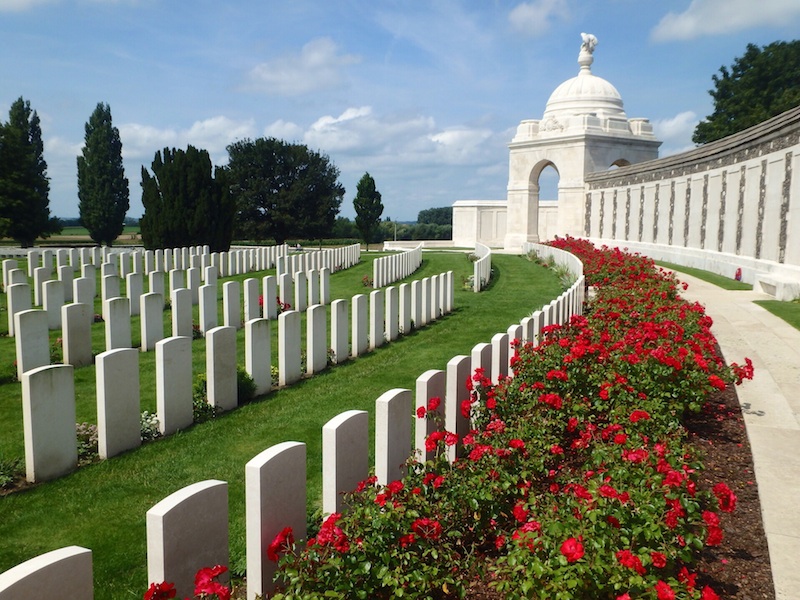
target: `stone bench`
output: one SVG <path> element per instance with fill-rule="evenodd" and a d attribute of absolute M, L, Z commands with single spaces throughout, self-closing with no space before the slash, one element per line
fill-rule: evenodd
<path fill-rule="evenodd" d="M 776 300 L 785 301 L 791 301 L 800 297 L 800 278 L 793 278 L 782 275 L 771 273 L 757 273 L 754 278 L 753 290 L 768 294 L 775 297 Z"/>

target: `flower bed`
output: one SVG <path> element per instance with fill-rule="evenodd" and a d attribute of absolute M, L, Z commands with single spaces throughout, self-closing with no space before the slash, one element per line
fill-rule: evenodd
<path fill-rule="evenodd" d="M 494 386 L 479 370 L 472 376 L 473 398 L 460 408 L 472 418 L 473 429 L 464 439 L 440 429 L 429 436 L 427 444 L 438 456 L 425 464 L 409 462 L 409 477 L 378 488 L 371 477 L 347 497 L 348 511 L 330 516 L 305 544 L 295 545 L 288 527 L 270 546 L 270 558 L 280 560 L 280 598 L 322 598 L 465 597 L 478 582 L 506 598 L 716 599 L 711 587 L 698 585 L 693 567 L 702 548 L 723 544 L 721 522 L 736 506 L 736 495 L 721 481 L 709 492 L 699 491 L 695 481 L 703 466 L 681 423 L 686 415 L 699 410 L 708 394 L 752 376 L 752 364 L 726 366 L 717 352 L 710 321 L 701 308 L 679 299 L 676 281 L 644 258 L 595 247 L 584 241 L 568 239 L 555 244 L 578 255 L 597 294 L 585 316 L 575 317 L 566 327 L 550 326 L 540 346 L 516 345 L 514 376 Z M 461 457 L 452 464 L 447 461 L 447 446 L 462 445 Z M 432 398 L 424 416 L 439 421 L 438 399 Z"/>

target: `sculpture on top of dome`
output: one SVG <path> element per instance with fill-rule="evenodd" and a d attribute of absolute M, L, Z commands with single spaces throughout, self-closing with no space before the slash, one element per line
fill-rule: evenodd
<path fill-rule="evenodd" d="M 581 33 L 582 40 L 581 49 L 586 51 L 590 54 L 592 54 L 598 42 L 597 38 L 592 34 L 585 33 Z"/>

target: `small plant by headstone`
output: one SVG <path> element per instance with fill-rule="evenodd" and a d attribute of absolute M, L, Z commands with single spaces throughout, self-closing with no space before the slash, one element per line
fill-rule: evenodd
<path fill-rule="evenodd" d="M 76 424 L 76 429 L 78 449 L 78 461 L 79 465 L 85 465 L 94 462 L 98 456 L 98 427 L 94 424 L 85 422 Z"/>
<path fill-rule="evenodd" d="M 256 385 L 253 379 L 242 365 L 237 365 L 237 393 L 238 403 L 241 404 L 248 402 L 255 397 Z"/>
<path fill-rule="evenodd" d="M 0 489 L 5 489 L 9 488 L 23 475 L 22 466 L 22 460 L 19 458 L 15 458 L 7 459 L 0 456 Z"/>
<path fill-rule="evenodd" d="M 147 411 L 143 411 L 140 421 L 141 438 L 142 442 L 150 442 L 162 436 L 159 428 L 159 421 L 156 414 Z"/>

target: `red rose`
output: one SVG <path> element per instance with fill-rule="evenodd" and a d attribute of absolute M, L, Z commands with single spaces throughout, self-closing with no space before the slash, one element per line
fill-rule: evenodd
<path fill-rule="evenodd" d="M 719 600 L 719 596 L 709 586 L 705 586 L 701 593 L 701 600 Z"/>
<path fill-rule="evenodd" d="M 281 532 L 280 531 L 269 545 L 267 551 L 267 555 L 268 559 L 274 562 L 278 561 L 281 555 L 289 551 L 294 541 L 292 527 L 285 527 Z"/>
<path fill-rule="evenodd" d="M 709 526 L 708 531 L 706 542 L 706 546 L 718 546 L 722 541 L 723 537 L 723 533 L 721 528 L 717 526 Z"/>
<path fill-rule="evenodd" d="M 428 404 L 428 410 L 430 411 L 434 411 L 438 409 L 442 400 L 438 397 L 433 397 L 429 399 Z"/>
<path fill-rule="evenodd" d="M 666 556 L 664 554 L 654 551 L 650 553 L 653 566 L 657 568 L 663 568 L 666 566 L 667 562 Z"/>
<path fill-rule="evenodd" d="M 634 410 L 631 414 L 629 418 L 632 423 L 636 423 L 640 420 L 650 420 L 650 414 L 643 410 Z"/>
<path fill-rule="evenodd" d="M 713 488 L 713 493 L 717 498 L 719 505 L 719 509 L 723 512 L 731 512 L 735 509 L 737 497 L 729 487 L 724 483 L 718 483 Z"/>
<path fill-rule="evenodd" d="M 420 419 L 425 418 L 426 414 L 426 408 L 423 406 L 421 406 L 417 408 L 416 412 L 416 416 Z"/>
<path fill-rule="evenodd" d="M 584 549 L 580 540 L 576 538 L 572 537 L 564 541 L 560 548 L 561 554 L 565 556 L 566 560 L 570 563 L 580 560 L 584 555 Z"/>
<path fill-rule="evenodd" d="M 442 528 L 439 522 L 435 520 L 427 518 L 417 518 L 412 524 L 412 529 L 416 535 L 424 539 L 436 540 L 442 535 Z"/>
<path fill-rule="evenodd" d="M 625 567 L 635 570 L 639 575 L 644 575 L 646 571 L 639 557 L 635 555 L 628 549 L 618 551 L 615 555 L 620 564 Z"/>
<path fill-rule="evenodd" d="M 163 583 L 152 583 L 144 595 L 144 600 L 168 600 L 176 597 L 177 592 L 174 588 L 174 583 L 161 582 Z"/>
<path fill-rule="evenodd" d="M 675 600 L 675 593 L 670 586 L 666 582 L 659 580 L 655 587 L 657 594 L 658 600 Z"/>

